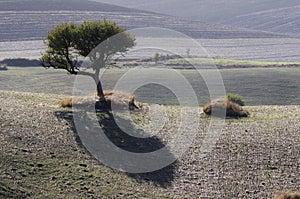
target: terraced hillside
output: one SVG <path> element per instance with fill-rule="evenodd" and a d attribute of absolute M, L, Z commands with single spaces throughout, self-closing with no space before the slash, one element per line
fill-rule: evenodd
<path fill-rule="evenodd" d="M 180 19 L 179 18 L 142 11 L 114 6 L 106 4 L 87 1 L 71 0 L 73 1 L 53 0 L 40 1 L 36 0 L 18 0 L 14 1 L 0 1 L 0 22 L 1 26 L 0 33 L 0 41 L 23 40 L 38 40 L 43 39 L 49 30 L 56 24 L 60 24 L 66 22 L 81 22 L 85 20 L 100 20 L 104 18 L 114 21 L 127 29 L 153 26 L 173 29 L 184 33 L 195 38 L 264 38 L 277 37 L 280 35 L 257 31 L 252 31 L 244 29 L 230 28 L 225 26 L 208 24 L 206 23 Z"/>

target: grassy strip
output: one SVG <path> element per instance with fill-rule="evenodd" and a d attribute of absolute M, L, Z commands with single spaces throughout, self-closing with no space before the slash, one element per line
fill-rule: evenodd
<path fill-rule="evenodd" d="M 239 60 L 230 59 L 212 58 L 178 58 L 180 59 L 175 59 L 169 60 L 164 63 L 167 65 L 184 65 L 182 66 L 189 65 L 213 65 L 225 67 L 235 66 L 236 67 L 281 67 L 296 66 L 300 66 L 300 62 L 266 62 Z"/>

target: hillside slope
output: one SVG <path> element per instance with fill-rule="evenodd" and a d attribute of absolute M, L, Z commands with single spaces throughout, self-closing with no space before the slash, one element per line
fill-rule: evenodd
<path fill-rule="evenodd" d="M 60 10 L 79 11 L 87 10 L 92 11 L 97 11 L 102 10 L 100 11 L 119 12 L 136 12 L 136 10 L 135 9 L 123 7 L 106 3 L 101 3 L 93 1 L 67 0 L 69 1 L 63 0 L 47 0 L 43 1 L 37 0 L 13 0 L 15 1 L 7 0 L 4 0 L 0 1 L 1 8 L 0 9 L 2 11 L 58 11 Z"/>
<path fill-rule="evenodd" d="M 101 20 L 104 18 L 114 21 L 127 29 L 153 26 L 156 27 L 168 28 L 182 32 L 194 38 L 254 38 L 277 37 L 280 36 L 272 33 L 257 31 L 252 31 L 245 29 L 233 28 L 221 25 L 217 25 L 181 19 L 175 17 L 134 10 L 106 4 L 87 1 L 84 2 L 76 0 L 67 1 L 59 0 L 49 0 L 45 1 L 31 0 L 18 0 L 14 1 L 0 1 L 0 22 L 1 26 L 0 33 L 0 41 L 23 40 L 37 40 L 44 39 L 48 31 L 53 28 L 54 25 L 72 21 L 77 23 L 86 20 Z"/>
<path fill-rule="evenodd" d="M 293 7 L 283 8 L 279 9 L 275 9 L 259 12 L 257 12 L 245 15 L 237 16 L 227 20 L 223 21 L 223 23 L 232 25 L 242 27 L 259 30 L 264 30 L 286 34 L 291 34 L 300 36 L 300 6 L 295 6 Z"/>
<path fill-rule="evenodd" d="M 249 28 L 266 31 L 272 31 L 280 33 L 294 34 L 299 35 L 299 9 L 300 1 L 296 0 L 289 0 L 285 1 L 275 0 L 260 0 L 244 1 L 228 0 L 224 1 L 210 0 L 188 0 L 183 2 L 178 0 L 165 0 L 161 1 L 157 0 L 150 1 L 144 0 L 93 0 L 95 1 L 108 2 L 114 4 L 151 11 L 194 20 L 206 21 L 212 23 L 218 23 L 228 25 L 235 25 L 239 27 Z"/>

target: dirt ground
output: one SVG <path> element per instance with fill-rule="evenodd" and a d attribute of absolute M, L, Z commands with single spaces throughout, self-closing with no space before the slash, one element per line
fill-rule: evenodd
<path fill-rule="evenodd" d="M 72 109 L 58 108 L 58 101 L 65 96 L 0 91 L 0 128 L 0 198 L 143 198 L 272 198 L 275 192 L 288 190 L 295 191 L 300 188 L 300 133 L 300 106 L 255 106 L 247 107 L 251 114 L 250 118 L 238 119 L 226 119 L 224 128 L 213 150 L 203 158 L 199 157 L 202 142 L 211 119 L 203 115 L 199 119 L 199 125 L 197 137 L 184 155 L 177 161 L 171 165 L 159 171 L 145 174 L 129 174 L 113 170 L 97 162 L 83 147 L 72 123 Z M 167 106 L 165 109 L 169 117 L 169 121 L 160 133 L 156 135 L 163 143 L 167 142 L 172 136 L 178 126 L 178 120 L 176 116 L 179 111 L 178 107 Z M 144 111 L 134 115 L 134 121 L 139 121 L 141 126 L 147 121 Z M 113 132 L 114 128 L 110 126 L 109 129 Z"/>

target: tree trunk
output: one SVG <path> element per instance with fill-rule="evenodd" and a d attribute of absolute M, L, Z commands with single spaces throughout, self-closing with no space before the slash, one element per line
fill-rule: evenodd
<path fill-rule="evenodd" d="M 100 73 L 100 68 L 96 68 L 93 79 L 94 79 L 97 89 L 97 95 L 100 99 L 101 100 L 105 100 L 103 90 L 103 88 L 99 77 Z"/>
<path fill-rule="evenodd" d="M 103 89 L 102 84 L 99 78 L 99 76 L 95 76 L 94 79 L 95 83 L 97 86 L 97 95 L 101 100 L 105 100 Z"/>
<path fill-rule="evenodd" d="M 105 99 L 103 90 L 102 86 L 101 81 L 98 81 L 97 86 L 97 95 L 101 98 Z"/>

